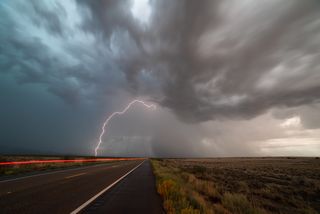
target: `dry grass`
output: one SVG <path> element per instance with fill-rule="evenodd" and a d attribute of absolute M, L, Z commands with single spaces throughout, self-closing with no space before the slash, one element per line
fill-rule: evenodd
<path fill-rule="evenodd" d="M 159 193 L 163 199 L 163 205 L 165 209 L 168 214 L 180 213 L 189 214 L 198 214 L 202 213 L 201 211 L 205 205 L 198 197 L 198 193 L 190 191 L 190 189 L 186 187 L 186 184 L 183 179 L 176 174 L 178 173 L 175 168 L 167 167 L 162 165 L 161 161 L 157 161 L 153 160 L 152 163 L 153 167 L 157 180 L 157 189 Z"/>
<path fill-rule="evenodd" d="M 168 213 L 227 213 L 244 214 L 267 213 L 318 213 L 317 210 L 320 210 L 320 160 L 312 158 L 221 158 L 219 159 L 178 159 L 156 160 L 152 161 L 157 180 L 157 188 L 164 200 L 164 207 Z"/>

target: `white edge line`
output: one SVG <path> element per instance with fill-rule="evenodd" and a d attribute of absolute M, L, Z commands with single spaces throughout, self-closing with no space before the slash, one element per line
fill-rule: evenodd
<path fill-rule="evenodd" d="M 69 214 L 76 214 L 78 213 L 87 206 L 100 196 L 108 190 L 119 182 L 140 166 L 145 162 L 145 160 L 137 166 L 132 169 L 124 175 L 108 186 L 101 191 L 97 194 L 84 203 L 76 209 Z"/>
<path fill-rule="evenodd" d="M 62 173 L 64 172 L 77 170 L 90 168 L 91 167 L 96 167 L 106 165 L 111 163 L 105 163 L 99 164 L 88 166 L 81 166 L 79 167 L 75 166 L 75 168 L 63 169 L 59 169 L 49 172 L 43 172 L 42 174 L 40 170 L 39 173 L 32 175 L 24 176 L 16 178 L 0 180 L 0 183 L 3 183 L 13 181 L 24 179 L 32 177 L 34 177 L 46 175 L 58 173 Z M 119 162 L 114 162 L 117 163 Z"/>

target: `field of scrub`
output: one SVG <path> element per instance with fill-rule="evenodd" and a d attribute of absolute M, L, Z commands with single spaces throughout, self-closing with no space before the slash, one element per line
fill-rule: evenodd
<path fill-rule="evenodd" d="M 287 158 L 227 158 L 205 159 L 156 159 L 152 160 L 153 167 L 157 182 L 157 189 L 163 200 L 163 205 L 167 213 L 219 213 L 229 214 L 281 213 L 283 214 L 302 213 L 317 213 L 320 209 L 320 162 L 319 158 L 301 158 L 289 157 Z"/>

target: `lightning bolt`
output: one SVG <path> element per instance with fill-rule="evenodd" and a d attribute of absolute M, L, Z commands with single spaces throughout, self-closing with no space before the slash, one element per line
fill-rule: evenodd
<path fill-rule="evenodd" d="M 124 109 L 125 110 L 113 112 L 105 121 L 103 124 L 102 129 L 102 131 L 99 137 L 99 140 L 97 145 L 95 149 L 95 155 L 96 157 L 100 146 L 102 142 L 102 138 L 105 133 L 107 127 L 110 121 L 113 117 L 117 115 L 121 115 L 127 112 L 133 104 L 137 103 L 144 104 L 142 105 L 148 108 L 155 109 L 156 109 L 156 106 L 153 104 L 149 105 L 144 102 L 144 101 L 135 99 L 137 100 L 135 100 L 131 101 Z"/>

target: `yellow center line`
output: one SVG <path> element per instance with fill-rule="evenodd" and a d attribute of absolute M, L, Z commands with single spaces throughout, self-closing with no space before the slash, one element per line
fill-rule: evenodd
<path fill-rule="evenodd" d="M 81 173 L 74 175 L 65 177 L 65 179 L 67 179 L 79 176 L 86 174 L 87 173 Z"/>

